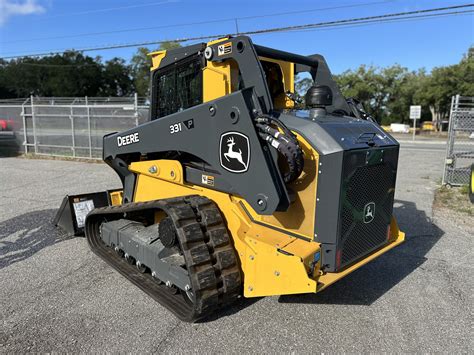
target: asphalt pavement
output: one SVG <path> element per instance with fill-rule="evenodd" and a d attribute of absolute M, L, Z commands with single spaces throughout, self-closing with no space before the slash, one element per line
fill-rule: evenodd
<path fill-rule="evenodd" d="M 432 215 L 433 192 L 442 175 L 444 154 L 439 146 L 402 143 L 398 175 L 395 210 L 401 229 L 408 233 L 406 242 L 318 294 L 244 299 L 212 319 L 196 324 L 183 323 L 108 266 L 91 252 L 84 238 L 64 238 L 49 224 L 64 195 L 102 190 L 121 186 L 119 180 L 108 166 L 101 164 L 15 158 L 0 158 L 0 352 L 124 352 L 211 353 L 366 352 L 473 353 L 473 264 L 473 238 L 451 221 Z"/>

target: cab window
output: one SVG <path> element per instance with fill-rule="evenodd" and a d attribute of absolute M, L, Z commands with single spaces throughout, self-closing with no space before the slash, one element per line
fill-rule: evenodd
<path fill-rule="evenodd" d="M 203 102 L 202 82 L 202 64 L 200 59 L 197 55 L 186 59 L 178 63 L 170 65 L 158 70 L 153 73 L 152 86 L 153 97 L 152 120 L 175 113 L 200 104 Z"/>

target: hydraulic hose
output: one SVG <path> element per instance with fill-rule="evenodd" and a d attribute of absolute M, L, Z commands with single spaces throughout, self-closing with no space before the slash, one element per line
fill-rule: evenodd
<path fill-rule="evenodd" d="M 256 119 L 256 126 L 259 132 L 260 137 L 267 142 L 285 158 L 289 170 L 283 174 L 284 183 L 290 183 L 296 180 L 300 176 L 304 166 L 304 160 L 303 153 L 295 136 L 281 121 L 269 116 L 261 116 Z M 277 126 L 280 130 L 271 127 L 270 124 Z"/>

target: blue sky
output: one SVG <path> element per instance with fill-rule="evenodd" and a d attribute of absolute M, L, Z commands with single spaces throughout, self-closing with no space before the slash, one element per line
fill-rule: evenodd
<path fill-rule="evenodd" d="M 0 0 L 0 57 L 12 55 L 54 51 L 59 50 L 148 41 L 173 39 L 235 32 L 235 21 L 226 19 L 238 18 L 239 31 L 246 31 L 267 28 L 328 21 L 445 6 L 467 4 L 468 0 L 439 0 L 435 1 L 423 0 L 376 0 L 288 1 L 272 0 L 254 1 L 126 0 Z M 457 63 L 470 46 L 474 44 L 474 15 L 470 14 L 403 22 L 372 24 L 364 26 L 264 34 L 252 36 L 254 43 L 304 54 L 320 53 L 326 57 L 333 72 L 338 73 L 362 64 L 386 66 L 398 63 L 411 69 L 428 68 Z M 87 53 L 107 59 L 117 56 L 129 60 L 137 48 L 129 48 Z M 281 14 L 277 16 L 245 19 L 245 16 Z M 182 26 L 141 30 L 134 30 L 146 27 L 171 26 L 187 24 Z M 91 33 L 117 31 L 135 29 L 125 32 L 92 35 Z"/>

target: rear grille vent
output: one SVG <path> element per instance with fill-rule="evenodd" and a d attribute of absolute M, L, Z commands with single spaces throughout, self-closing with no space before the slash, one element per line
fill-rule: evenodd
<path fill-rule="evenodd" d="M 340 240 L 341 258 L 339 268 L 348 265 L 386 243 L 388 228 L 392 214 L 396 173 L 396 155 L 386 154 L 380 163 L 374 165 L 366 164 L 367 155 L 366 151 L 347 152 L 344 160 L 343 181 L 343 187 L 341 199 L 340 226 Z M 380 152 L 371 151 L 377 158 L 380 162 Z"/>

